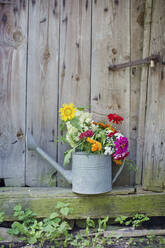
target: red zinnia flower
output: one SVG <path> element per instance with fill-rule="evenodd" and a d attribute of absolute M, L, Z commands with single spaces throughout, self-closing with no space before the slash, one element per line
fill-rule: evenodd
<path fill-rule="evenodd" d="M 80 134 L 79 138 L 82 139 L 82 138 L 91 137 L 95 134 L 94 133 L 92 130 L 88 130 Z"/>
<path fill-rule="evenodd" d="M 119 132 L 115 130 L 115 131 L 109 133 L 107 136 L 111 138 L 111 136 L 112 138 L 114 134 L 118 133 Z"/>
<path fill-rule="evenodd" d="M 109 122 L 113 121 L 114 124 L 116 121 L 116 124 L 119 124 L 124 120 L 123 117 L 120 116 L 116 114 L 110 114 L 106 117 L 109 119 Z"/>

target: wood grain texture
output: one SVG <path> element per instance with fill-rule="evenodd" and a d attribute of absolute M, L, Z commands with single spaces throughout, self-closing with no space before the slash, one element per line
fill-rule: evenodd
<path fill-rule="evenodd" d="M 114 72 L 112 71 L 108 71 L 109 64 L 115 64 L 130 61 L 130 1 L 120 1 L 106 0 L 104 1 L 93 1 L 92 31 L 92 66 L 91 89 L 91 109 L 94 115 L 97 120 L 107 120 L 106 116 L 110 113 L 116 113 L 124 117 L 124 121 L 121 130 L 129 139 L 130 111 L 130 69 L 118 70 Z M 129 185 L 130 181 L 129 171 L 125 167 L 117 181 L 117 185 Z M 119 166 L 115 166 L 116 169 Z"/>
<path fill-rule="evenodd" d="M 51 155 L 55 160 L 56 158 L 57 118 L 58 90 L 58 76 L 59 32 L 59 1 L 50 0 L 46 1 L 41 0 L 35 1 L 30 0 L 29 11 L 29 26 L 28 49 L 28 54 L 27 97 L 27 129 L 31 131 L 37 143 Z M 56 185 L 56 176 L 54 175 L 55 171 L 51 166 L 40 158 L 39 158 L 37 154 L 31 152 L 27 152 L 26 175 L 26 184 L 29 186 L 52 186 Z"/>
<path fill-rule="evenodd" d="M 25 131 L 25 107 L 26 85 L 26 61 L 27 39 L 27 27 L 28 5 L 28 0 L 24 5 L 22 1 L 16 0 L 14 5 L 6 5 L 0 4 L 0 177 L 5 179 L 6 186 L 23 186 L 25 183 L 25 141 L 24 137 Z"/>
<path fill-rule="evenodd" d="M 163 189 L 165 188 L 165 152 L 164 154 L 165 146 L 165 89 L 165 68 L 162 64 L 157 64 L 154 68 L 150 68 L 148 83 L 147 102 L 146 120 L 145 133 L 145 138 L 143 158 L 144 167 L 143 174 L 143 189 L 153 189 L 159 187 Z M 165 50 L 165 14 L 165 2 L 162 0 L 158 1 L 153 1 L 153 10 L 151 32 L 151 37 L 150 54 L 159 54 L 165 58 L 164 54 Z"/>
<path fill-rule="evenodd" d="M 134 192 L 134 188 L 128 190 L 124 188 L 117 191 L 99 195 L 95 196 L 80 195 L 72 193 L 70 189 L 59 189 L 53 190 L 49 188 L 22 188 L 21 190 L 16 188 L 12 188 L 4 190 L 0 189 L 0 211 L 4 211 L 5 215 L 5 220 L 12 220 L 17 217 L 13 217 L 13 209 L 15 205 L 20 204 L 24 208 L 22 209 L 29 208 L 35 212 L 38 218 L 48 217 L 55 209 L 56 204 L 60 201 L 62 202 L 69 203 L 69 205 L 73 210 L 68 217 L 70 219 L 84 219 L 88 217 L 93 218 L 103 218 L 107 216 L 114 218 L 120 215 L 129 216 L 133 216 L 134 214 L 141 213 L 145 214 L 148 216 L 164 216 L 165 193 L 158 193 L 136 194 L 132 192 Z M 123 194 L 121 193 L 123 190 Z"/>
<path fill-rule="evenodd" d="M 148 80 L 148 75 L 149 67 L 144 65 L 142 68 L 140 84 L 140 91 L 139 108 L 138 127 L 137 148 L 137 157 L 136 161 L 138 170 L 136 174 L 136 184 L 140 184 L 142 183 L 143 163 L 143 154 L 144 144 L 145 126 L 146 106 L 146 96 Z M 152 0 L 146 0 L 145 4 L 144 27 L 143 48 L 143 58 L 145 58 L 149 56 L 150 52 L 150 42 L 151 30 L 152 10 Z"/>
<path fill-rule="evenodd" d="M 132 160 L 136 163 L 137 141 L 137 135 L 139 111 L 140 86 L 141 74 L 142 66 L 131 67 L 130 76 L 131 81 L 130 86 L 130 92 L 131 96 L 130 101 L 130 159 Z M 138 59 L 142 59 L 143 48 L 143 44 L 144 22 L 144 16 L 145 4 L 145 0 L 132 0 L 134 1 L 130 1 L 131 5 L 131 31 L 130 29 L 131 35 L 131 61 L 137 60 Z M 135 173 L 133 170 L 131 173 L 131 180 L 130 184 L 133 185 L 135 184 Z"/>
<path fill-rule="evenodd" d="M 91 0 L 85 1 L 78 0 L 76 1 L 68 0 L 66 1 L 61 1 L 61 9 L 60 32 L 60 64 L 59 87 L 59 107 L 62 107 L 62 103 L 68 103 L 73 102 L 77 106 L 88 106 L 90 103 L 90 55 L 91 33 Z M 63 165 L 63 155 L 67 147 L 59 143 L 58 150 L 58 161 Z M 62 177 L 58 176 L 58 186 L 63 186 L 67 185 L 67 184 Z M 69 166 L 66 167 L 69 168 Z"/>

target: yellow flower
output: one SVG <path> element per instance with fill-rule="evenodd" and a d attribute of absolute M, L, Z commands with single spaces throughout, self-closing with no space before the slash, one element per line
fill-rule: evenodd
<path fill-rule="evenodd" d="M 70 105 L 64 104 L 63 103 L 63 108 L 60 108 L 59 112 L 61 113 L 61 119 L 65 121 L 73 119 L 75 116 L 76 109 L 73 103 L 68 104 Z"/>

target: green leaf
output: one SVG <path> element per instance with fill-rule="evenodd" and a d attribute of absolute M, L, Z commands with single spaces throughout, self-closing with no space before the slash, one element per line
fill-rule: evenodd
<path fill-rule="evenodd" d="M 77 110 L 82 111 L 86 110 L 85 109 L 85 107 L 77 107 Z"/>
<path fill-rule="evenodd" d="M 60 213 L 64 216 L 67 216 L 69 213 L 69 208 L 67 207 L 62 208 L 60 209 Z"/>
<path fill-rule="evenodd" d="M 0 223 L 2 223 L 4 219 L 4 212 L 0 212 Z"/>
<path fill-rule="evenodd" d="M 56 208 L 59 209 L 69 206 L 69 203 L 59 202 L 57 202 Z"/>
<path fill-rule="evenodd" d="M 14 207 L 14 211 L 21 211 L 22 210 L 22 206 L 21 205 L 17 205 Z"/>
<path fill-rule="evenodd" d="M 82 111 L 86 110 L 86 109 L 90 110 L 89 109 L 91 105 L 86 106 L 82 107 L 83 106 L 79 107 L 76 107 L 77 110 Z"/>
<path fill-rule="evenodd" d="M 81 126 L 79 124 L 79 119 L 80 118 L 76 117 L 71 120 L 70 121 L 71 125 L 75 127 L 76 128 L 81 130 Z"/>
<path fill-rule="evenodd" d="M 61 136 L 60 135 L 59 140 L 63 143 L 61 144 L 67 143 L 67 141 L 65 137 Z"/>
<path fill-rule="evenodd" d="M 64 160 L 64 166 L 68 164 L 69 164 L 70 161 L 72 156 L 72 153 L 75 152 L 75 148 L 74 148 L 70 150 L 66 152 L 65 151 Z"/>
<path fill-rule="evenodd" d="M 60 131 L 62 132 L 66 127 L 66 125 L 65 121 L 62 120 L 59 127 L 60 127 Z"/>
<path fill-rule="evenodd" d="M 49 218 L 52 219 L 53 219 L 59 216 L 59 214 L 55 212 L 51 214 Z"/>
<path fill-rule="evenodd" d="M 37 243 L 37 239 L 34 237 L 32 237 L 28 240 L 29 244 L 33 244 Z"/>

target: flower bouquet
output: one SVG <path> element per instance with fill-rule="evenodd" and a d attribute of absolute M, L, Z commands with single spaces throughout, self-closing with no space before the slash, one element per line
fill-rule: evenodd
<path fill-rule="evenodd" d="M 71 149 L 65 152 L 64 161 L 64 165 L 69 163 L 73 152 L 80 151 L 82 152 L 97 154 L 111 155 L 113 161 L 117 164 L 122 165 L 123 161 L 129 154 L 128 149 L 128 139 L 122 135 L 118 128 L 118 126 L 122 123 L 124 119 L 120 116 L 116 114 L 111 114 L 107 115 L 107 119 L 109 120 L 109 124 L 102 122 L 95 122 L 92 118 L 92 114 L 88 112 L 83 108 L 76 108 L 73 103 L 67 104 L 63 104 L 63 106 L 59 111 L 61 115 L 61 120 L 60 129 L 64 133 L 60 138 L 62 142 L 67 143 L 71 146 Z"/>

